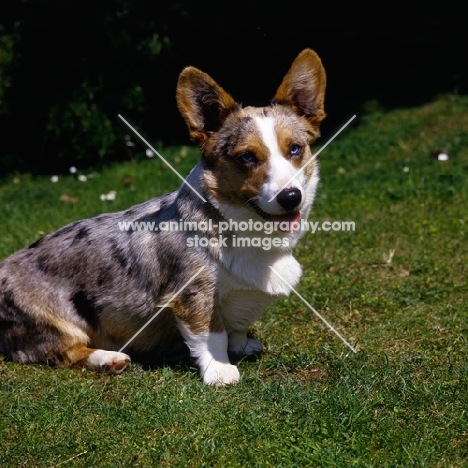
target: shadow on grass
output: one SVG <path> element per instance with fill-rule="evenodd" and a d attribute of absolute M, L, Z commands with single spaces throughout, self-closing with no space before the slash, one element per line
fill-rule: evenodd
<path fill-rule="evenodd" d="M 180 345 L 175 349 L 170 351 L 158 349 L 147 353 L 130 353 L 133 363 L 141 365 L 144 370 L 155 370 L 167 367 L 176 370 L 183 370 L 181 371 L 193 370 L 196 366 L 195 359 L 190 356 L 189 350 L 186 345 Z M 236 365 L 242 362 L 255 362 L 262 358 L 264 353 L 257 353 L 244 356 L 245 355 L 236 355 L 229 352 L 229 359 L 231 364 Z"/>

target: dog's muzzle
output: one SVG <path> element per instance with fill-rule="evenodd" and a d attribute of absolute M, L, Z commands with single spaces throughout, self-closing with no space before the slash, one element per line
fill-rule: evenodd
<path fill-rule="evenodd" d="M 302 192 L 297 188 L 291 187 L 282 190 L 276 197 L 278 204 L 288 213 L 282 214 L 274 214 L 268 213 L 263 210 L 253 201 L 249 201 L 249 206 L 258 214 L 267 221 L 272 221 L 278 223 L 277 226 L 278 230 L 285 232 L 290 232 L 294 230 L 294 224 L 300 222 L 300 217 L 299 206 L 302 200 Z"/>

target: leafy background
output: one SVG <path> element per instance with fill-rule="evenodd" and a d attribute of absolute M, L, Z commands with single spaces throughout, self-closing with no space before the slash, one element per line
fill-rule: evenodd
<path fill-rule="evenodd" d="M 458 8 L 421 6 L 411 3 L 369 6 L 329 2 L 325 5 L 293 1 L 276 8 L 257 2 L 239 2 L 224 5 L 203 1 L 152 2 L 145 0 L 4 0 L 0 7 L 0 175 L 13 171 L 54 173 L 66 171 L 70 165 L 99 168 L 106 162 L 130 159 L 142 154 L 128 146 L 128 132 L 116 116 L 121 112 L 154 142 L 167 145 L 188 143 L 185 125 L 177 112 L 174 94 L 178 74 L 184 66 L 195 65 L 208 72 L 240 101 L 254 105 L 267 104 L 294 57 L 306 46 L 318 51 L 328 72 L 327 118 L 322 133 L 327 137 L 347 116 L 367 110 L 422 104 L 442 92 L 466 92 L 468 64 L 461 56 L 460 44 L 466 43 L 466 28 Z"/>

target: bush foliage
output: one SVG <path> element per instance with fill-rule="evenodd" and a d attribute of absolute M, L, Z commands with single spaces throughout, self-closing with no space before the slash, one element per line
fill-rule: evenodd
<path fill-rule="evenodd" d="M 175 105 L 175 87 L 178 74 L 184 66 L 195 65 L 208 72 L 237 99 L 249 105 L 266 105 L 294 57 L 305 47 L 316 49 L 324 62 L 328 75 L 327 114 L 322 133 L 334 132 L 345 116 L 360 112 L 361 105 L 368 101 L 385 108 L 423 104 L 443 92 L 465 92 L 468 75 L 466 61 L 460 60 L 458 45 L 466 42 L 464 36 L 466 29 L 461 15 L 445 18 L 450 10 L 437 11 L 437 19 L 431 18 L 429 9 L 418 11 L 415 17 L 405 10 L 403 15 L 396 7 L 385 12 L 385 20 L 370 24 L 367 19 L 368 13 L 361 15 L 355 4 L 341 4 L 338 16 L 333 5 L 314 5 L 314 18 L 305 18 L 299 26 L 297 11 L 303 10 L 303 2 L 288 3 L 288 9 L 254 9 L 251 3 L 240 1 L 227 7 L 200 1 L 157 2 L 145 0 L 2 0 L 0 20 L 0 177 L 10 171 L 55 173 L 65 171 L 72 165 L 80 167 L 100 167 L 104 162 L 135 158 L 134 146 L 127 146 L 129 130 L 123 126 L 117 116 L 120 112 L 149 139 L 162 141 L 166 146 L 188 142 L 186 130 Z"/>
<path fill-rule="evenodd" d="M 32 171 L 45 171 L 53 166 L 55 173 L 72 165 L 95 166 L 109 159 L 126 157 L 123 135 L 128 132 L 118 124 L 117 114 L 122 111 L 130 113 L 135 124 L 151 121 L 151 114 L 146 110 L 153 108 L 147 102 L 147 91 L 171 57 L 171 23 L 182 22 L 185 16 L 184 8 L 176 3 L 148 2 L 138 0 L 61 2 L 48 0 L 40 2 L 16 2 L 0 27 L 0 118 L 7 137 L 1 152 L 0 173 L 13 169 Z"/>

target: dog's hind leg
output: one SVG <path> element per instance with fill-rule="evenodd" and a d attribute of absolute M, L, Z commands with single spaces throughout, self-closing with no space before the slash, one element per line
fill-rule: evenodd
<path fill-rule="evenodd" d="M 0 352 L 21 363 L 40 363 L 58 366 L 86 367 L 92 370 L 113 374 L 119 374 L 125 369 L 130 361 L 130 357 L 126 354 L 119 352 L 92 348 L 88 346 L 91 341 L 88 331 L 90 327 L 76 312 L 70 305 L 69 301 L 61 300 L 61 294 L 44 294 L 41 288 L 35 284 L 36 288 L 32 288 L 25 284 L 21 284 L 22 277 L 15 278 L 22 288 L 17 287 L 16 292 L 9 283 L 13 283 L 12 279 L 0 278 Z"/>
<path fill-rule="evenodd" d="M 130 361 L 130 356 L 120 352 L 89 348 L 87 345 L 90 340 L 86 332 L 78 325 L 60 317 L 44 313 L 35 315 L 29 314 L 9 301 L 7 306 L 0 304 L 0 352 L 11 357 L 14 361 L 25 364 L 30 363 L 40 363 L 58 366 L 87 367 L 92 370 L 113 374 L 119 374 L 125 369 Z"/>
<path fill-rule="evenodd" d="M 86 341 L 72 339 L 76 337 L 64 336 L 56 336 L 52 347 L 49 335 L 37 333 L 34 339 L 33 346 L 30 346 L 26 343 L 11 347 L 0 346 L 0 351 L 10 356 L 14 360 L 21 363 L 42 363 L 56 366 L 85 367 L 94 371 L 116 375 L 124 371 L 131 360 L 127 354 L 121 352 L 90 348 L 86 346 Z"/>
<path fill-rule="evenodd" d="M 116 375 L 119 374 L 125 370 L 131 360 L 127 354 L 120 352 L 89 348 L 85 346 L 78 346 L 66 351 L 67 356 L 70 363 L 73 367 L 86 367 L 91 370 L 104 373 Z"/>
<path fill-rule="evenodd" d="M 63 340 L 56 346 L 51 347 L 47 345 L 47 339 L 41 344 L 41 337 L 37 335 L 34 339 L 34 348 L 26 344 L 18 346 L 11 346 L 11 343 L 0 343 L 0 351 L 6 355 L 11 357 L 14 361 L 25 364 L 32 363 L 40 363 L 58 366 L 85 367 L 91 370 L 115 375 L 123 372 L 131 360 L 127 354 L 120 352 L 89 348 L 85 344 L 78 343 L 70 347 L 67 339 Z"/>

